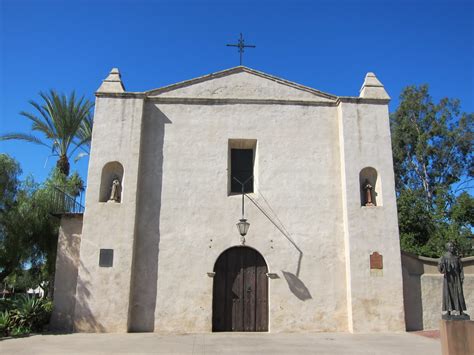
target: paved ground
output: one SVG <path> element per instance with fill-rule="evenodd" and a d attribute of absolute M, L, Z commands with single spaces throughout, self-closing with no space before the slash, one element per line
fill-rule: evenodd
<path fill-rule="evenodd" d="M 295 334 L 255 333 L 224 333 L 173 335 L 167 335 L 148 333 L 122 334 L 86 334 L 82 333 L 63 335 L 36 335 L 24 338 L 8 339 L 0 341 L 0 354 L 4 355 L 11 354 L 19 355 L 24 354 L 63 354 L 67 355 L 78 354 L 231 354 L 292 354 L 301 355 L 305 354 L 372 355 L 436 355 L 441 354 L 441 347 L 439 341 L 414 334 L 404 333 L 376 334 L 320 333 Z"/>
<path fill-rule="evenodd" d="M 411 332 L 411 334 L 415 334 L 423 336 L 434 339 L 440 339 L 440 331 L 438 330 L 427 330 L 423 331 L 415 331 Z"/>

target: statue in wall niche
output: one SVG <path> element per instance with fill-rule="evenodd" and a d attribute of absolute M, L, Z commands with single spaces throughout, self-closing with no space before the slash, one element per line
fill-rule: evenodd
<path fill-rule="evenodd" d="M 363 189 L 365 192 L 365 202 L 366 200 L 365 206 L 374 206 L 374 204 L 372 201 L 372 193 L 373 187 L 369 182 L 368 180 L 365 180 L 363 187 Z"/>
<path fill-rule="evenodd" d="M 121 185 L 120 181 L 117 177 L 113 179 L 112 183 L 110 196 L 109 201 L 118 202 L 120 202 L 121 196 Z"/>
<path fill-rule="evenodd" d="M 470 316 L 462 312 L 466 310 L 465 298 L 464 300 L 463 287 L 464 275 L 462 263 L 459 256 L 455 252 L 454 245 L 451 241 L 446 244 L 446 252 L 440 259 L 438 265 L 438 270 L 444 275 L 443 286 L 443 294 L 442 311 L 447 312 L 441 316 L 444 319 L 451 320 L 456 319 L 469 320 Z M 457 313 L 456 315 L 452 314 L 453 311 Z"/>

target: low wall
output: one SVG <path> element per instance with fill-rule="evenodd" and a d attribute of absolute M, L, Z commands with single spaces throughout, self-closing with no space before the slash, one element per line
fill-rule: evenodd
<path fill-rule="evenodd" d="M 402 251 L 403 290 L 406 327 L 407 331 L 433 329 L 438 329 L 441 316 L 442 303 L 443 275 L 438 272 L 437 265 L 439 259 L 423 257 L 408 253 Z M 473 316 L 474 304 L 474 257 L 468 257 L 462 259 L 465 277 L 464 282 L 464 293 L 467 309 L 466 313 Z"/>
<path fill-rule="evenodd" d="M 50 324 L 52 330 L 69 332 L 73 331 L 73 317 L 75 305 L 75 298 L 80 252 L 80 248 L 83 219 L 83 214 L 70 214 L 68 215 L 63 215 L 61 219 L 58 240 L 55 277 L 54 292 L 54 306 Z"/>

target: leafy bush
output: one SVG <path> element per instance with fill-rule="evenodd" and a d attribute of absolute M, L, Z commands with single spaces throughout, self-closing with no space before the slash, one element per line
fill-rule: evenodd
<path fill-rule="evenodd" d="M 7 335 L 8 326 L 9 322 L 9 312 L 7 311 L 2 311 L 4 312 L 0 312 L 0 337 Z"/>
<path fill-rule="evenodd" d="M 15 336 L 28 334 L 32 332 L 40 332 L 49 321 L 52 310 L 52 302 L 45 299 L 32 298 L 22 295 L 12 301 L 12 308 L 1 313 L 0 314 L 0 336 L 5 336 L 10 335 Z"/>
<path fill-rule="evenodd" d="M 17 336 L 27 335 L 31 333 L 31 329 L 25 326 L 18 326 L 20 327 L 16 327 L 11 330 L 10 335 L 14 337 Z"/>

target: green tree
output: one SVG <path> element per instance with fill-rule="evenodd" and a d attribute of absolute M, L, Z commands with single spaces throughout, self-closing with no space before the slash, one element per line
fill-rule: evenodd
<path fill-rule="evenodd" d="M 46 189 L 46 193 L 51 193 L 54 188 L 59 187 L 63 191 L 69 195 L 74 198 L 79 196 L 85 189 L 84 182 L 80 176 L 77 172 L 72 173 L 70 176 L 66 176 L 59 171 L 59 169 L 53 169 L 53 170 L 44 184 L 44 188 Z"/>
<path fill-rule="evenodd" d="M 13 205 L 0 216 L 0 281 L 11 273 L 20 271 L 27 263 L 33 268 L 39 268 L 45 265 L 49 274 L 54 273 L 54 268 L 59 220 L 51 215 L 51 200 L 46 190 L 29 177 L 18 186 Z"/>
<path fill-rule="evenodd" d="M 17 265 L 20 263 L 22 250 L 20 250 L 20 244 L 18 238 L 12 238 L 12 230 L 15 230 L 14 223 L 15 218 L 12 215 L 12 210 L 16 209 L 17 205 L 17 200 L 19 181 L 19 176 L 21 173 L 20 165 L 6 154 L 0 154 L 0 281 L 16 269 Z"/>
<path fill-rule="evenodd" d="M 0 212 L 2 213 L 13 204 L 14 198 L 16 194 L 17 190 L 18 182 L 19 184 L 18 178 L 21 173 L 20 167 L 18 163 L 5 154 L 0 154 Z"/>
<path fill-rule="evenodd" d="M 26 270 L 21 269 L 9 275 L 6 279 L 6 283 L 10 289 L 15 290 L 16 293 L 24 293 L 30 288 L 34 289 L 41 285 L 42 282 L 47 280 L 46 276 L 41 273 L 41 269 L 31 268 Z"/>
<path fill-rule="evenodd" d="M 78 174 L 74 173 L 68 177 L 54 169 L 47 180 L 42 184 L 35 183 L 32 178 L 28 177 L 23 181 L 19 181 L 18 176 L 21 170 L 16 162 L 11 158 L 3 154 L 0 157 L 0 172 L 6 171 L 5 177 L 0 177 L 0 181 L 8 181 L 1 186 L 8 186 L 8 193 L 4 193 L 3 196 L 10 196 L 10 201 L 2 200 L 0 206 L 8 203 L 8 208 L 4 209 L 0 215 L 0 281 L 9 275 L 21 273 L 25 265 L 29 265 L 31 274 L 38 275 L 49 280 L 49 285 L 53 286 L 55 267 L 59 219 L 51 214 L 56 208 L 52 194 L 55 186 L 61 186 L 64 192 L 76 197 L 83 189 L 83 183 Z"/>
<path fill-rule="evenodd" d="M 400 97 L 399 107 L 391 116 L 391 127 L 400 233 L 402 249 L 429 256 L 439 256 L 447 240 L 455 240 L 461 252 L 465 254 L 472 253 L 467 237 L 471 235 L 473 224 L 473 197 L 467 192 L 472 188 L 470 184 L 474 175 L 472 144 L 474 137 L 474 114 L 461 112 L 459 100 L 444 98 L 435 103 L 429 93 L 427 84 L 418 87 L 410 86 L 404 89 Z"/>
<path fill-rule="evenodd" d="M 92 122 L 91 111 L 93 104 L 83 97 L 77 98 L 73 91 L 69 97 L 63 94 L 58 94 L 55 90 L 51 90 L 47 93 L 39 93 L 43 103 L 38 103 L 32 100 L 28 102 L 36 109 L 36 113 L 32 113 L 23 111 L 19 114 L 29 119 L 32 123 L 32 130 L 43 134 L 46 140 L 42 139 L 35 135 L 28 133 L 10 133 L 0 136 L 0 140 L 7 140 L 18 139 L 45 146 L 51 149 L 52 153 L 58 157 L 57 166 L 60 172 L 68 176 L 70 169 L 70 158 L 78 148 L 86 146 L 90 143 Z"/>
<path fill-rule="evenodd" d="M 472 150 L 474 114 L 460 113 L 460 100 L 444 98 L 438 103 L 434 103 L 428 92 L 428 85 L 423 85 L 419 87 L 413 86 L 406 87 L 400 97 L 400 105 L 392 116 L 392 141 L 398 191 L 406 188 L 422 190 L 428 202 L 441 190 L 451 189 L 453 185 L 465 178 L 473 179 L 474 170 Z M 464 189 L 468 188 L 467 184 Z"/>

